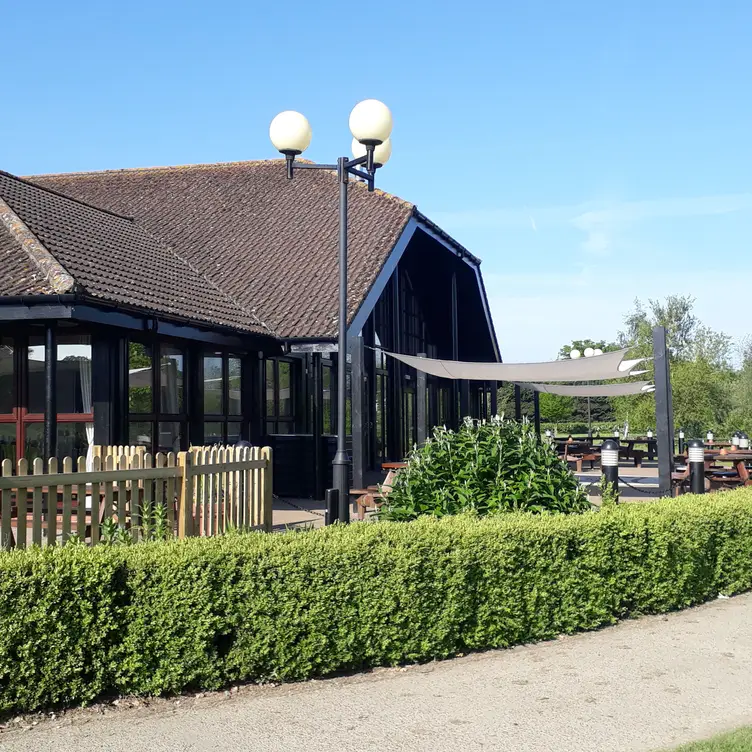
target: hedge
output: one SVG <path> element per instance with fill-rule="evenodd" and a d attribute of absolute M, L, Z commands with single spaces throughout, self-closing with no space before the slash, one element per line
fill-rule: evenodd
<path fill-rule="evenodd" d="M 339 671 L 448 657 L 469 650 L 509 646 L 601 626 L 632 615 L 676 609 L 752 587 L 752 489 L 637 505 L 581 515 L 544 516 L 515 513 L 480 519 L 464 516 L 399 523 L 362 524 L 280 535 L 251 534 L 129 546 L 79 546 L 7 552 L 0 555 L 0 710 L 7 712 L 89 702 L 101 695 L 172 693 L 192 688 L 216 689 L 235 681 L 298 680 Z"/>

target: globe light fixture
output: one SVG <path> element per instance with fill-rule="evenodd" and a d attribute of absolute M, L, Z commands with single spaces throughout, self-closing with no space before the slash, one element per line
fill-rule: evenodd
<path fill-rule="evenodd" d="M 594 348 L 590 347 L 588 347 L 584 349 L 584 356 L 587 358 L 594 356 L 595 352 Z"/>
<path fill-rule="evenodd" d="M 353 158 L 339 157 L 336 164 L 295 163 L 295 157 L 307 150 L 311 140 L 311 128 L 307 119 L 299 112 L 287 111 L 280 113 L 271 121 L 269 135 L 274 147 L 285 156 L 287 179 L 293 180 L 295 169 L 336 171 L 339 185 L 339 306 L 338 329 L 338 383 L 343 386 L 347 380 L 347 261 L 348 185 L 350 176 L 358 177 L 366 183 L 369 192 L 374 191 L 375 171 L 388 162 L 391 155 L 392 114 L 387 106 L 378 100 L 368 99 L 358 103 L 350 113 L 349 124 L 353 139 L 352 146 Z M 346 445 L 346 389 L 337 389 L 337 447 L 333 462 L 333 478 L 338 500 L 338 510 L 330 510 L 329 523 L 334 522 L 334 515 L 341 522 L 349 522 L 349 458 Z"/>
<path fill-rule="evenodd" d="M 578 359 L 582 356 L 580 350 L 576 349 L 572 349 L 569 354 L 571 359 Z"/>
<path fill-rule="evenodd" d="M 603 350 L 599 348 L 595 348 L 593 355 L 598 356 L 603 355 Z"/>
<path fill-rule="evenodd" d="M 373 157 L 374 167 L 381 167 L 387 163 L 391 155 L 392 148 L 391 139 L 387 139 L 373 148 Z M 354 138 L 352 139 L 351 150 L 354 158 L 356 159 L 367 156 L 367 146 Z"/>
<path fill-rule="evenodd" d="M 349 122 L 350 131 L 355 139 L 365 145 L 377 145 L 386 141 L 390 136 L 393 124 L 392 115 L 388 107 L 379 100 L 369 99 L 360 102 L 354 107 L 350 115 Z"/>

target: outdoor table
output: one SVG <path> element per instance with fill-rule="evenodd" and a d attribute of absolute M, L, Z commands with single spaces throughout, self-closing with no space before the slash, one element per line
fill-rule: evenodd
<path fill-rule="evenodd" d="M 398 470 L 406 468 L 408 466 L 407 462 L 402 461 L 400 462 L 386 462 L 382 463 L 382 469 L 387 471 L 392 470 Z"/>
<path fill-rule="evenodd" d="M 709 457 L 706 452 L 705 463 L 705 473 L 711 480 L 715 480 L 719 482 L 738 482 L 742 485 L 748 485 L 752 483 L 747 465 L 752 462 L 752 451 L 744 450 L 736 452 L 728 452 L 724 455 L 719 452 L 712 452 Z M 726 478 L 718 474 L 725 471 L 714 470 L 712 465 L 717 462 L 728 462 L 733 464 L 736 475 Z"/>

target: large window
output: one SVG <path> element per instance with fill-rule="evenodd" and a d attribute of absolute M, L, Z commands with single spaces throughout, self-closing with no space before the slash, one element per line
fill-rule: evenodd
<path fill-rule="evenodd" d="M 242 362 L 239 357 L 220 352 L 209 352 L 204 355 L 203 364 L 204 444 L 235 444 L 241 437 L 242 403 Z"/>
<path fill-rule="evenodd" d="M 298 362 L 279 359 L 267 359 L 265 366 L 266 417 L 266 430 L 268 434 L 290 434 L 295 432 L 295 404 L 296 398 L 294 386 L 296 382 L 295 375 Z"/>
<path fill-rule="evenodd" d="M 174 345 L 162 343 L 157 344 L 130 341 L 128 348 L 128 371 L 129 443 L 146 446 L 150 451 L 179 451 L 187 441 L 186 430 L 187 421 L 184 392 L 184 352 Z"/>
<path fill-rule="evenodd" d="M 44 338 L 42 334 L 14 339 L 6 338 L 0 339 L 0 459 L 18 459 L 23 456 L 30 461 L 44 455 L 45 375 L 45 349 Z M 55 365 L 57 378 L 56 383 L 57 457 L 61 458 L 66 456 L 91 458 L 94 437 L 92 395 L 92 355 L 89 335 L 62 330 L 57 338 Z"/>

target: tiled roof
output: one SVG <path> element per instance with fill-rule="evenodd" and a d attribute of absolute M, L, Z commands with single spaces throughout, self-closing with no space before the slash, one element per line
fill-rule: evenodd
<path fill-rule="evenodd" d="M 251 311 L 276 335 L 286 338 L 331 338 L 336 336 L 338 297 L 338 181 L 330 171 L 299 170 L 292 181 L 286 180 L 283 160 L 262 161 L 36 176 L 33 181 L 100 207 L 135 218 L 136 224 L 166 243 L 246 310 Z M 349 191 L 349 314 L 351 318 L 370 289 L 415 208 L 411 204 L 378 190 L 369 194 L 363 184 L 351 180 Z M 132 250 L 128 262 L 131 269 L 137 257 Z"/>
<path fill-rule="evenodd" d="M 4 261 L 0 295 L 61 292 L 60 281 L 82 295 L 139 308 L 152 312 L 245 331 L 268 333 L 256 318 L 227 295 L 166 244 L 130 219 L 89 205 L 0 171 L 0 199 L 11 210 L 0 214 L 0 256 Z"/>

